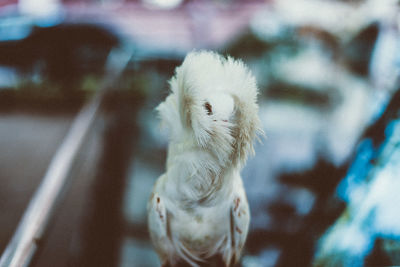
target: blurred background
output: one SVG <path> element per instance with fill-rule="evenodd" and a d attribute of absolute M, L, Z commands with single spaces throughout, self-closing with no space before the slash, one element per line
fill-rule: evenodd
<path fill-rule="evenodd" d="M 249 236 L 240 267 L 295 266 L 375 266 L 400 265 L 400 96 L 399 85 L 400 49 L 398 2 L 394 0 L 268 0 L 213 0 L 1 0 L 0 5 L 0 254 L 4 251 L 29 203 L 81 108 L 97 95 L 101 94 L 101 104 L 68 173 L 67 180 L 29 266 L 130 266 L 147 267 L 160 266 L 150 243 L 146 225 L 146 203 L 155 180 L 165 170 L 167 137 L 160 129 L 154 108 L 168 95 L 168 80 L 188 52 L 194 49 L 208 49 L 242 59 L 255 74 L 259 88 L 260 117 L 267 137 L 256 145 L 256 155 L 250 159 L 242 172 L 252 214 Z"/>

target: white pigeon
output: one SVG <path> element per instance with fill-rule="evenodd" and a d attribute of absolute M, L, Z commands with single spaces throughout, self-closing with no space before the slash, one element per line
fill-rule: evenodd
<path fill-rule="evenodd" d="M 176 69 L 174 77 L 170 81 L 171 93 L 157 108 L 162 123 L 169 131 L 170 140 L 166 168 L 166 172 L 157 179 L 148 203 L 148 225 L 151 238 L 163 266 L 211 266 L 212 262 L 219 260 L 221 266 L 232 266 L 238 261 L 247 236 L 250 218 L 249 208 L 240 173 L 248 155 L 254 153 L 253 142 L 256 136 L 262 133 L 258 116 L 257 96 L 258 92 L 255 79 L 246 66 L 240 61 L 223 57 L 213 52 L 202 51 L 189 53 L 181 66 Z"/>

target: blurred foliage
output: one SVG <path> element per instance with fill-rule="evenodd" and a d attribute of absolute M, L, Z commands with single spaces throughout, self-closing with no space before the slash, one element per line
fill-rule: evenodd
<path fill-rule="evenodd" d="M 294 31 L 283 32 L 279 39 L 266 40 L 259 37 L 252 31 L 248 31 L 234 41 L 228 46 L 221 50 L 234 57 L 244 59 L 250 66 L 256 74 L 261 93 L 268 99 L 282 100 L 296 104 L 305 105 L 309 105 L 324 109 L 330 109 L 339 100 L 334 88 L 314 88 L 308 84 L 294 83 L 281 74 L 276 71 L 279 64 L 286 64 L 291 62 L 294 58 L 314 44 L 314 41 L 298 34 Z M 327 56 L 333 53 L 327 45 L 324 50 Z"/>
<path fill-rule="evenodd" d="M 350 70 L 352 70 L 355 74 L 360 75 L 367 77 L 369 73 L 369 65 L 375 43 L 378 37 L 378 33 L 379 29 L 377 23 L 373 23 L 367 27 L 363 29 L 350 40 L 344 47 L 343 51 L 343 55 L 345 59 Z"/>
<path fill-rule="evenodd" d="M 59 84 L 47 81 L 47 82 L 36 83 L 30 82 L 21 82 L 16 88 L 0 90 L 0 110 L 4 112 L 23 110 L 30 110 L 46 112 L 68 111 L 71 110 L 76 111 L 91 94 L 81 90 L 72 90 L 72 93 L 61 89 L 62 88 Z"/>
<path fill-rule="evenodd" d="M 334 90 L 328 90 L 328 93 L 324 92 L 315 91 L 311 91 L 310 88 L 303 86 L 299 84 L 285 83 L 276 82 L 271 85 L 266 92 L 266 97 L 271 98 L 278 100 L 284 100 L 291 103 L 296 104 L 302 104 L 307 103 L 307 105 L 316 107 L 322 109 L 332 109 L 333 107 L 332 98 L 329 93 Z"/>

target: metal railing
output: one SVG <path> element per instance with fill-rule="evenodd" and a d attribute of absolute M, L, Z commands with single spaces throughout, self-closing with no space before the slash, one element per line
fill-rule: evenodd
<path fill-rule="evenodd" d="M 118 80 L 130 58 L 129 50 L 122 48 L 118 48 L 111 51 L 107 61 L 107 74 L 102 84 L 99 89 L 90 101 L 81 110 L 73 122 L 65 138 L 53 157 L 51 162 L 41 183 L 36 191 L 23 215 L 15 232 L 11 240 L 8 244 L 0 259 L 0 267 L 16 267 L 29 266 L 32 259 L 40 244 L 50 220 L 54 214 L 62 192 L 70 178 L 69 173 L 73 165 L 75 159 L 95 119 L 106 91 L 110 89 Z"/>

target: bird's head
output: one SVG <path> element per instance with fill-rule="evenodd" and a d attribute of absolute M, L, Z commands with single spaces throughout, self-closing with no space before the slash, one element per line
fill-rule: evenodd
<path fill-rule="evenodd" d="M 232 164 L 241 164 L 245 162 L 247 155 L 253 151 L 253 140 L 260 131 L 260 123 L 258 118 L 257 91 L 255 80 L 245 65 L 240 61 L 223 57 L 215 53 L 202 51 L 189 53 L 182 64 L 177 68 L 174 76 L 170 81 L 172 92 L 165 102 L 160 105 L 158 109 L 163 121 L 167 121 L 169 128 L 175 129 L 175 139 L 183 136 L 192 138 L 199 147 L 211 151 L 222 165 Z M 175 119 L 171 119 L 171 114 L 175 114 Z M 172 108 L 176 112 L 171 112 Z"/>
<path fill-rule="evenodd" d="M 203 105 L 207 115 L 216 123 L 230 122 L 233 117 L 234 113 L 234 101 L 233 97 L 229 94 L 217 91 L 205 99 L 204 105 Z"/>

